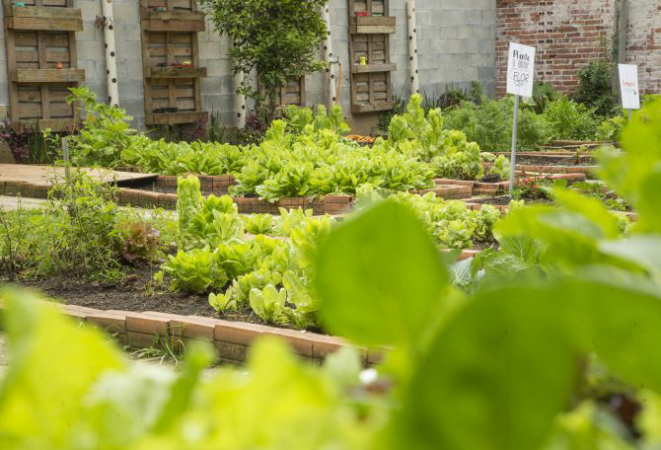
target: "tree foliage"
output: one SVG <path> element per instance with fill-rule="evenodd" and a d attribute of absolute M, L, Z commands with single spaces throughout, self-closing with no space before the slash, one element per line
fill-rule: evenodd
<path fill-rule="evenodd" d="M 234 44 L 228 52 L 234 64 L 235 73 L 241 72 L 249 73 L 255 70 L 259 76 L 260 83 L 264 90 L 264 99 L 257 92 L 243 86 L 247 94 L 260 101 L 268 100 L 269 107 L 275 107 L 278 89 L 289 81 L 298 79 L 306 74 L 323 68 L 323 63 L 317 60 L 318 46 L 328 31 L 320 14 L 321 8 L 325 6 L 328 0 L 202 0 L 203 7 L 210 15 L 217 31 L 222 35 L 227 35 Z"/>

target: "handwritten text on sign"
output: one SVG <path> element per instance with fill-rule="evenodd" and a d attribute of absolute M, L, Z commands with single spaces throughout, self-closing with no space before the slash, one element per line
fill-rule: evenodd
<path fill-rule="evenodd" d="M 534 70 L 535 56 L 535 48 L 511 42 L 510 45 L 508 61 L 507 82 L 507 93 L 527 97 L 532 97 L 533 93 Z"/>
<path fill-rule="evenodd" d="M 622 101 L 622 105 L 624 109 L 640 109 L 640 95 L 638 81 L 638 68 L 636 65 L 622 64 L 618 64 Z"/>

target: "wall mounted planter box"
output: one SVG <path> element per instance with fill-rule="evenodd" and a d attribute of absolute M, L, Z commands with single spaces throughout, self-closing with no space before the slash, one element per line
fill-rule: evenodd
<path fill-rule="evenodd" d="M 359 64 L 354 64 L 352 67 L 352 73 L 364 73 L 387 72 L 396 71 L 398 66 L 394 63 L 383 63 L 381 64 L 367 64 L 363 65 Z"/>
<path fill-rule="evenodd" d="M 67 103 L 66 99 L 70 94 L 69 88 L 77 87 L 79 82 L 85 80 L 85 70 L 77 68 L 76 41 L 75 32 L 83 29 L 81 9 L 73 9 L 73 0 L 26 0 L 27 6 L 16 6 L 11 4 L 11 0 L 4 0 L 5 23 L 4 34 L 6 41 L 6 64 L 9 82 L 10 118 L 13 128 L 27 131 L 35 131 L 49 128 L 55 131 L 70 130 L 78 121 L 78 110 L 72 105 Z"/>
<path fill-rule="evenodd" d="M 85 81 L 85 69 L 16 69 L 12 74 L 11 81 L 22 83 L 50 83 L 73 82 Z"/>
<path fill-rule="evenodd" d="M 168 67 L 166 68 L 149 68 L 148 74 L 144 74 L 146 78 L 162 79 L 177 78 L 203 78 L 207 76 L 207 68 L 198 68 L 188 67 L 180 68 Z"/>
<path fill-rule="evenodd" d="M 146 10 L 143 16 L 143 29 L 151 31 L 176 32 L 197 32 L 205 30 L 205 16 L 203 12 L 187 11 L 169 11 L 161 12 Z"/>
<path fill-rule="evenodd" d="M 5 9 L 7 17 L 5 19 L 7 28 L 15 30 L 33 30 L 56 31 L 83 31 L 82 13 L 80 9 L 53 7 L 38 7 L 28 6 L 22 7 L 13 6 Z"/>
<path fill-rule="evenodd" d="M 208 117 L 208 112 L 188 112 L 166 113 L 147 113 L 146 118 L 146 125 L 172 124 L 192 123 L 200 120 L 206 120 Z"/>
<path fill-rule="evenodd" d="M 349 30 L 351 34 L 394 34 L 396 31 L 396 17 L 350 17 Z"/>

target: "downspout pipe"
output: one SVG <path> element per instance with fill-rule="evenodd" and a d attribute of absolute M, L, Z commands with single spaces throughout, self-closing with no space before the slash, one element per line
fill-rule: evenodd
<path fill-rule="evenodd" d="M 108 103 L 111 106 L 119 106 L 119 97 L 116 54 L 115 33 L 115 26 L 112 0 L 101 0 L 103 19 L 103 26 L 105 46 L 105 57 L 107 81 Z"/>

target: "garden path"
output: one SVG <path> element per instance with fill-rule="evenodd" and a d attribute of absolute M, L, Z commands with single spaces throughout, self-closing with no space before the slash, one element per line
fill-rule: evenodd
<path fill-rule="evenodd" d="M 52 186 L 54 180 L 60 179 L 64 178 L 64 167 L 12 164 L 0 164 L 0 183 L 7 182 L 20 182 L 40 186 Z M 91 177 L 104 182 L 114 182 L 121 184 L 124 182 L 133 182 L 139 180 L 143 181 L 156 179 L 158 175 L 129 172 L 123 172 L 104 169 L 93 169 L 83 168 Z"/>

